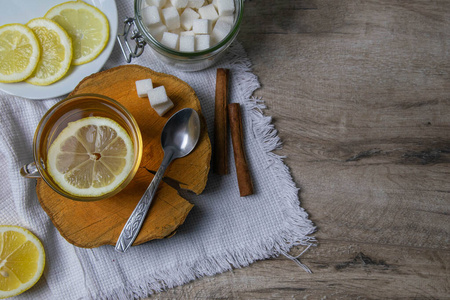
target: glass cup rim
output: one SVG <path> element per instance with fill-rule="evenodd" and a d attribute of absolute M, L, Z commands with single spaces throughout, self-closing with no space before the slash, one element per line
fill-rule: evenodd
<path fill-rule="evenodd" d="M 73 200 L 82 201 L 94 201 L 104 199 L 112 196 L 118 193 L 129 184 L 136 174 L 140 164 L 142 156 L 142 150 L 143 146 L 142 135 L 137 122 L 131 113 L 120 103 L 118 101 L 104 95 L 93 93 L 83 93 L 81 94 L 71 95 L 61 100 L 48 109 L 44 115 L 40 120 L 36 129 L 33 141 L 33 156 L 35 164 L 40 176 L 48 186 L 52 188 L 52 190 L 65 197 Z M 137 154 L 134 161 L 134 165 L 127 177 L 119 187 L 111 192 L 100 196 L 90 197 L 86 197 L 71 195 L 60 188 L 47 178 L 46 173 L 38 159 L 39 155 L 38 155 L 42 133 L 46 123 L 49 119 L 58 109 L 60 107 L 69 102 L 86 98 L 91 98 L 107 102 L 111 102 L 118 107 L 127 118 L 132 125 L 133 133 L 132 139 L 135 144 L 134 149 Z"/>
<path fill-rule="evenodd" d="M 158 50 L 163 51 L 167 54 L 184 58 L 196 59 L 203 59 L 209 54 L 213 54 L 224 46 L 229 42 L 232 41 L 239 31 L 241 22 L 243 17 L 244 5 L 244 0 L 233 0 L 239 4 L 239 8 L 237 12 L 236 22 L 234 23 L 231 31 L 227 35 L 227 36 L 214 46 L 209 48 L 202 51 L 192 52 L 185 52 L 177 51 L 167 47 L 161 43 L 150 34 L 142 20 L 141 14 L 140 13 L 142 5 L 143 0 L 135 0 L 134 4 L 136 4 L 134 8 L 136 24 L 140 33 L 141 33 L 150 46 L 154 46 Z"/>

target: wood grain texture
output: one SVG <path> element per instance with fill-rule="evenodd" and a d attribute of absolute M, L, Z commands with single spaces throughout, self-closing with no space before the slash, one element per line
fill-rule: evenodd
<path fill-rule="evenodd" d="M 285 163 L 289 166 L 295 181 L 301 189 L 299 194 L 301 202 L 318 228 L 316 235 L 319 245 L 310 249 L 301 259 L 314 273 L 307 274 L 292 262 L 284 258 L 262 261 L 245 268 L 198 280 L 150 297 L 154 299 L 395 299 L 450 299 L 450 289 L 450 5 L 450 1 L 322 0 L 289 0 L 281 1 L 259 0 L 245 2 L 244 19 L 238 39 L 246 49 L 262 86 L 255 94 L 264 100 L 268 108 L 264 113 L 271 116 L 285 147 L 277 153 L 287 156 Z"/>
<path fill-rule="evenodd" d="M 201 121 L 201 132 L 199 141 L 193 152 L 186 157 L 175 160 L 167 170 L 165 176 L 171 185 L 176 182 L 179 188 L 189 189 L 198 194 L 205 188 L 210 165 L 211 153 L 211 146 L 198 99 L 189 85 L 175 77 L 155 72 L 147 68 L 133 65 L 127 65 L 94 74 L 84 79 L 71 94 L 94 93 L 105 95 L 116 100 L 125 106 L 137 121 L 143 138 L 143 153 L 138 172 L 126 188 L 113 197 L 93 202 L 81 202 L 67 199 L 56 193 L 42 180 L 38 180 L 37 193 L 41 205 L 64 238 L 71 243 L 79 247 L 92 248 L 107 244 L 115 245 L 116 241 L 126 222 L 152 180 L 155 172 L 161 163 L 164 154 L 161 147 L 160 134 L 168 118 L 178 110 L 188 107 L 195 109 L 199 114 Z M 133 245 L 137 245 L 153 239 L 159 239 L 171 236 L 184 221 L 193 205 L 178 195 L 177 189 L 162 182 L 156 194 L 142 228 Z M 175 107 L 161 117 L 152 109 L 147 98 L 138 98 L 134 81 L 151 78 L 155 87 L 163 84 Z"/>

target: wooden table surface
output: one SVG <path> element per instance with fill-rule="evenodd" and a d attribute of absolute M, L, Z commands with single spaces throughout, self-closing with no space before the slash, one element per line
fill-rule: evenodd
<path fill-rule="evenodd" d="M 450 1 L 408 0 L 296 0 L 246 0 L 243 24 L 238 38 L 246 49 L 262 85 L 255 95 L 262 97 L 268 108 L 264 113 L 271 116 L 285 147 L 277 153 L 287 156 L 285 162 L 290 168 L 296 184 L 301 188 L 299 196 L 302 204 L 317 227 L 318 246 L 310 249 L 301 259 L 314 273 L 308 274 L 284 257 L 254 263 L 249 267 L 198 280 L 153 296 L 157 299 L 199 299 L 222 298 L 253 299 L 293 299 L 450 298 L 450 7 Z M 302 248 L 296 248 L 291 252 L 298 253 Z"/>

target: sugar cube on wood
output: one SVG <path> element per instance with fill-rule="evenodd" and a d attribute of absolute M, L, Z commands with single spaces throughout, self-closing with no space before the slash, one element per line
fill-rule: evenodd
<path fill-rule="evenodd" d="M 150 104 L 155 111 L 161 116 L 163 115 L 175 105 L 173 103 L 167 95 L 166 91 L 164 87 L 165 86 L 160 86 L 153 89 L 148 92 L 148 96 Z"/>
<path fill-rule="evenodd" d="M 161 116 L 162 116 L 167 112 L 175 105 L 173 103 L 169 98 L 169 102 L 165 103 L 167 104 L 160 105 L 156 107 L 154 107 L 154 109 L 160 117 Z"/>
<path fill-rule="evenodd" d="M 159 86 L 157 87 L 152 89 L 147 92 L 147 95 L 151 106 L 154 108 L 160 105 L 164 105 L 170 101 L 169 97 L 168 97 L 164 86 Z"/>
<path fill-rule="evenodd" d="M 153 88 L 152 80 L 150 78 L 148 79 L 139 80 L 135 82 L 136 88 L 137 93 L 139 97 L 144 98 L 142 97 L 147 97 L 148 93 L 148 91 L 152 90 Z"/>

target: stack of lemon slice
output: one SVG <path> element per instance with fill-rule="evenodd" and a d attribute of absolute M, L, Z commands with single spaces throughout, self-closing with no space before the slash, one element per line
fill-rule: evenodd
<path fill-rule="evenodd" d="M 61 79 L 69 70 L 71 65 L 79 65 L 87 63 L 95 59 L 104 49 L 109 39 L 109 24 L 105 15 L 97 8 L 79 0 L 66 2 L 53 7 L 46 13 L 44 18 L 37 18 L 32 20 L 25 25 L 19 24 L 7 24 L 0 27 L 0 81 L 9 83 L 23 81 L 37 85 L 49 85 Z"/>

